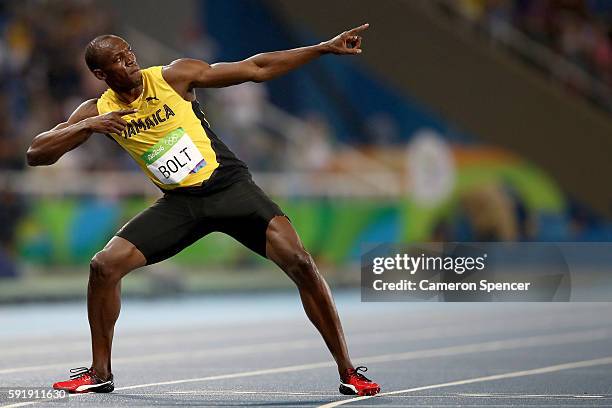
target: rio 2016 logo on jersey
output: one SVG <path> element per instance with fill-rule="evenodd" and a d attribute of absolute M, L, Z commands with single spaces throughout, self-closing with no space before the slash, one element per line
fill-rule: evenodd
<path fill-rule="evenodd" d="M 183 136 L 179 134 L 172 132 L 168 137 L 164 139 L 164 143 L 169 146 L 172 146 Z"/>
<path fill-rule="evenodd" d="M 172 116 L 175 116 L 175 114 L 170 107 L 165 103 L 162 108 L 158 109 L 152 114 L 146 117 L 135 120 L 134 119 L 129 122 L 124 130 L 123 129 L 122 136 L 126 139 L 141 132 L 142 131 L 147 130 L 167 120 Z"/>

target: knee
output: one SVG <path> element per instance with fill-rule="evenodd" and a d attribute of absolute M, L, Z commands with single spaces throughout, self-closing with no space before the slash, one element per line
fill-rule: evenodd
<path fill-rule="evenodd" d="M 125 271 L 122 270 L 121 265 L 121 257 L 107 250 L 104 250 L 97 253 L 92 259 L 90 263 L 90 279 L 96 283 L 116 283 L 121 279 Z"/>

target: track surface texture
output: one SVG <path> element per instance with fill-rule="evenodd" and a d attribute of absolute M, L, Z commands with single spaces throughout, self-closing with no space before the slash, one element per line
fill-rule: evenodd
<path fill-rule="evenodd" d="M 49 387 L 52 382 L 68 378 L 68 368 L 90 365 L 90 345 L 85 303 L 6 306 L 0 307 L 0 388 L 0 406 L 70 407 L 201 406 L 292 407 L 340 406 L 435 407 L 561 407 L 612 406 L 612 303 L 361 303 L 358 291 L 336 292 L 336 298 L 354 364 L 369 366 L 368 376 L 381 384 L 383 393 L 373 398 L 346 397 L 338 393 L 338 375 L 323 342 L 304 314 L 296 292 L 267 294 L 225 295 L 158 300 L 125 300 L 115 334 L 113 362 L 116 390 L 113 394 L 87 394 L 70 397 L 67 405 L 42 401 L 17 401 L 8 399 L 7 388 Z"/>

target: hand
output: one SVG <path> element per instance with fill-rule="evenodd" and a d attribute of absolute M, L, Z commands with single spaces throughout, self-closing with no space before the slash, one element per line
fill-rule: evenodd
<path fill-rule="evenodd" d="M 370 26 L 367 23 L 360 26 L 344 32 L 338 35 L 332 39 L 321 44 L 326 46 L 331 53 L 338 55 L 356 55 L 362 53 L 361 45 L 362 37 L 357 34 L 365 30 Z"/>
<path fill-rule="evenodd" d="M 127 109 L 115 111 L 85 119 L 84 121 L 87 128 L 93 132 L 102 133 L 112 133 L 119 134 L 124 130 L 128 123 L 121 117 L 138 111 L 135 109 Z"/>

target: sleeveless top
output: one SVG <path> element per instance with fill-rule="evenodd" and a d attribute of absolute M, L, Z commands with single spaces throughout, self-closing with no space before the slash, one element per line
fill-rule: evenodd
<path fill-rule="evenodd" d="M 104 114 L 115 110 L 138 109 L 136 113 L 122 116 L 129 123 L 121 134 L 109 134 L 137 163 L 148 177 L 164 192 L 204 193 L 222 188 L 244 177 L 250 177 L 247 166 L 214 134 L 203 113 L 197 100 L 192 102 L 184 100 L 163 78 L 161 65 L 141 70 L 143 81 L 143 91 L 139 98 L 129 104 L 120 101 L 113 89 L 107 89 L 97 101 L 98 114 Z"/>

